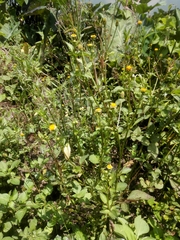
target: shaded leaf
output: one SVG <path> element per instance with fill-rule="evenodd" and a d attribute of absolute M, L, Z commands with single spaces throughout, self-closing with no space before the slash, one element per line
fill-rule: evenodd
<path fill-rule="evenodd" d="M 3 231 L 3 232 L 7 232 L 11 229 L 12 225 L 11 222 L 6 222 L 5 224 L 4 222 Z"/>
<path fill-rule="evenodd" d="M 127 199 L 131 201 L 146 200 L 150 200 L 148 199 L 154 198 L 154 197 L 142 191 L 138 190 L 133 190 L 130 194 Z"/>
<path fill-rule="evenodd" d="M 28 208 L 24 208 L 19 210 L 15 213 L 16 220 L 17 219 L 19 222 L 19 224 L 26 213 L 27 209 Z"/>

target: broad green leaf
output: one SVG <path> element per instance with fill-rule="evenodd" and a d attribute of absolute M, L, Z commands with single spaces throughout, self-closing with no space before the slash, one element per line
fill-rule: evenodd
<path fill-rule="evenodd" d="M 77 193 L 73 195 L 74 197 L 79 198 L 83 198 L 87 192 L 87 189 L 85 187 L 84 189 Z"/>
<path fill-rule="evenodd" d="M 15 177 L 10 179 L 9 178 L 8 183 L 10 183 L 14 185 L 20 185 L 20 177 Z"/>
<path fill-rule="evenodd" d="M 106 229 L 104 228 L 99 237 L 99 240 L 107 240 L 108 233 Z"/>
<path fill-rule="evenodd" d="M 159 181 L 154 184 L 156 185 L 154 185 L 156 189 L 163 189 L 164 185 L 162 180 L 159 180 Z"/>
<path fill-rule="evenodd" d="M 21 208 L 23 209 L 18 210 L 15 214 L 16 219 L 19 221 L 19 224 L 26 213 L 27 209 L 28 208 Z"/>
<path fill-rule="evenodd" d="M 82 232 L 79 230 L 78 229 L 75 233 L 75 239 L 78 240 L 86 240 L 85 236 L 84 236 L 83 232 Z"/>
<path fill-rule="evenodd" d="M 127 167 L 123 167 L 122 171 L 121 169 L 121 174 L 126 174 L 130 172 L 131 170 L 131 168 Z"/>
<path fill-rule="evenodd" d="M 0 164 L 0 171 L 2 172 L 6 172 L 8 168 L 8 166 L 7 162 L 3 161 L 1 161 Z"/>
<path fill-rule="evenodd" d="M 80 156 L 79 163 L 80 165 L 83 164 L 89 155 L 85 155 L 81 157 Z"/>
<path fill-rule="evenodd" d="M 139 237 L 140 236 L 149 232 L 150 229 L 149 226 L 143 218 L 142 220 L 142 218 L 140 215 L 136 217 L 134 222 L 135 226 L 135 230 L 137 237 L 138 239 Z"/>
<path fill-rule="evenodd" d="M 133 190 L 130 194 L 127 199 L 131 201 L 146 200 L 150 200 L 148 199 L 154 198 L 154 197 L 142 191 L 138 190 Z"/>
<path fill-rule="evenodd" d="M 125 238 L 127 240 L 136 240 L 136 238 L 132 230 L 128 225 L 124 224 L 122 225 L 118 224 L 114 224 L 114 232 L 118 235 Z"/>
<path fill-rule="evenodd" d="M 29 227 L 31 231 L 31 232 L 35 230 L 36 230 L 37 223 L 37 219 L 35 218 L 31 220 L 30 219 Z"/>
<path fill-rule="evenodd" d="M 0 193 L 0 204 L 5 205 L 7 205 L 9 201 L 10 197 L 10 195 L 6 193 L 2 193 L 1 195 Z"/>
<path fill-rule="evenodd" d="M 5 237 L 1 240 L 14 240 L 14 238 L 9 237 Z"/>
<path fill-rule="evenodd" d="M 99 157 L 99 156 L 93 154 L 89 156 L 89 161 L 93 163 L 94 164 L 98 164 L 100 160 Z"/>
<path fill-rule="evenodd" d="M 25 203 L 26 202 L 28 198 L 27 193 L 25 190 L 24 192 L 20 193 L 18 198 L 18 202 L 21 203 Z"/>
<path fill-rule="evenodd" d="M 15 168 L 19 165 L 21 161 L 20 160 L 16 160 L 14 161 L 13 161 L 10 167 L 10 171 L 11 170 Z"/>
<path fill-rule="evenodd" d="M 159 153 L 158 144 L 157 142 L 151 142 L 149 146 L 148 145 L 148 150 L 155 159 Z"/>
<path fill-rule="evenodd" d="M 129 212 L 129 205 L 127 203 L 123 202 L 121 205 L 121 210 L 124 212 Z"/>
<path fill-rule="evenodd" d="M 117 185 L 117 191 L 120 191 L 121 192 L 125 190 L 127 186 L 127 184 L 123 182 L 118 182 Z"/>
<path fill-rule="evenodd" d="M 100 197 L 102 202 L 105 204 L 107 204 L 108 201 L 106 195 L 102 193 L 100 193 Z"/>
<path fill-rule="evenodd" d="M 67 42 L 65 42 L 67 45 L 70 51 L 73 52 L 74 50 L 74 46 L 71 44 Z"/>
<path fill-rule="evenodd" d="M 177 89 L 173 89 L 171 93 L 171 94 L 180 95 L 180 88 L 175 88 Z"/>
<path fill-rule="evenodd" d="M 11 222 L 5 222 L 3 228 L 3 232 L 7 232 L 11 229 L 12 225 Z"/>
<path fill-rule="evenodd" d="M 6 94 L 0 94 L 0 102 L 1 102 L 6 99 Z"/>
<path fill-rule="evenodd" d="M 157 240 L 155 238 L 151 237 L 142 237 L 144 238 L 140 238 L 140 240 Z"/>

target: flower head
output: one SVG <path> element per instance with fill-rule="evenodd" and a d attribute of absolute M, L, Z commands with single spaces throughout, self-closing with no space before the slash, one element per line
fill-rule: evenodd
<path fill-rule="evenodd" d="M 110 164 L 108 164 L 107 167 L 108 170 L 110 170 L 114 167 Z"/>
<path fill-rule="evenodd" d="M 158 51 L 159 49 L 158 48 L 154 48 L 154 51 Z"/>
<path fill-rule="evenodd" d="M 125 71 L 131 71 L 132 70 L 132 66 L 131 65 L 127 65 L 125 69 L 127 70 Z"/>
<path fill-rule="evenodd" d="M 96 108 L 95 111 L 95 113 L 101 113 L 102 111 L 102 109 L 100 108 Z"/>
<path fill-rule="evenodd" d="M 24 135 L 23 131 L 22 133 L 21 131 L 20 136 L 23 137 Z"/>
<path fill-rule="evenodd" d="M 117 107 L 117 104 L 113 102 L 110 104 L 110 108 L 114 108 L 113 109 Z"/>
<path fill-rule="evenodd" d="M 94 45 L 92 43 L 88 43 L 87 45 L 88 47 L 92 47 Z"/>
<path fill-rule="evenodd" d="M 93 40 L 94 39 L 96 38 L 96 35 L 94 34 L 90 36 Z"/>
<path fill-rule="evenodd" d="M 140 25 L 142 24 L 142 21 L 140 20 L 138 20 L 137 24 Z"/>
<path fill-rule="evenodd" d="M 72 38 L 76 38 L 78 36 L 74 33 L 72 34 L 71 35 Z"/>
<path fill-rule="evenodd" d="M 52 131 L 53 131 L 58 127 L 54 124 L 50 124 L 49 126 L 49 130 Z"/>
<path fill-rule="evenodd" d="M 140 89 L 142 93 L 146 92 L 147 90 L 147 89 L 143 87 Z"/>

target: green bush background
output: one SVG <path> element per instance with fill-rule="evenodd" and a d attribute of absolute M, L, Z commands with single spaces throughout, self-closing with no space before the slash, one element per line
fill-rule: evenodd
<path fill-rule="evenodd" d="M 148 5 L 149 0 L 144 0 L 138 5 L 130 1 L 118 1 L 113 4 L 97 4 L 83 3 L 75 0 L 71 1 L 36 1 L 21 0 L 17 1 L 0 1 L 0 10 L 0 151 L 0 240 L 21 239 L 100 239 L 152 240 L 156 239 L 177 240 L 180 236 L 180 107 L 180 64 L 179 60 L 180 48 L 180 9 L 170 9 L 166 12 L 160 10 L 152 15 L 148 13 L 153 7 Z"/>

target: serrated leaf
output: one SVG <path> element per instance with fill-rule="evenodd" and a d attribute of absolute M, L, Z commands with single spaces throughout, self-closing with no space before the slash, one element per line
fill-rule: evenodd
<path fill-rule="evenodd" d="M 16 220 L 17 219 L 19 222 L 19 224 L 26 213 L 27 209 L 28 208 L 24 208 L 19 210 L 15 213 Z"/>
<path fill-rule="evenodd" d="M 93 163 L 94 164 L 98 164 L 100 160 L 99 157 L 99 156 L 93 154 L 89 156 L 89 161 Z"/>
<path fill-rule="evenodd" d="M 5 205 L 7 205 L 9 201 L 10 197 L 10 195 L 6 193 L 2 193 L 1 195 L 0 193 L 0 204 Z"/>
<path fill-rule="evenodd" d="M 128 197 L 127 200 L 133 201 L 144 200 L 148 200 L 152 198 L 154 199 L 154 197 L 142 191 L 138 190 L 133 190 Z"/>
<path fill-rule="evenodd" d="M 138 239 L 139 237 L 140 236 L 149 232 L 150 229 L 149 226 L 143 218 L 142 220 L 142 218 L 140 215 L 136 217 L 134 222 L 135 226 L 135 230 L 137 237 Z"/>

